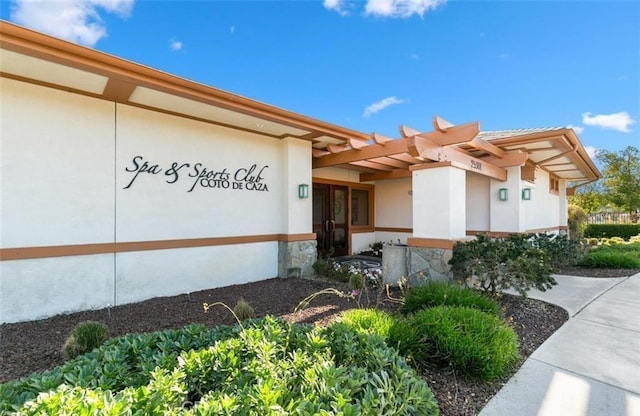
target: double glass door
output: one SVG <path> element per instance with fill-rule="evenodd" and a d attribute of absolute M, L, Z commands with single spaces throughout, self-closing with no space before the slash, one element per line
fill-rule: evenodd
<path fill-rule="evenodd" d="M 313 232 L 317 234 L 318 251 L 319 255 L 325 256 L 330 253 L 336 256 L 348 255 L 348 241 L 349 237 L 348 228 L 348 196 L 349 188 L 344 186 L 325 184 L 313 184 Z"/>

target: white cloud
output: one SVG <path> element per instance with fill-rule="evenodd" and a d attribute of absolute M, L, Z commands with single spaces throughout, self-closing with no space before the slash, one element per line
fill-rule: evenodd
<path fill-rule="evenodd" d="M 235 32 L 235 26 L 233 25 L 231 26 L 230 27 L 229 32 L 232 34 L 236 33 Z"/>
<path fill-rule="evenodd" d="M 446 0 L 367 0 L 365 8 L 365 14 L 383 17 L 395 17 L 406 18 L 416 14 L 422 17 L 426 11 L 437 8 L 440 4 L 445 4 Z"/>
<path fill-rule="evenodd" d="M 183 47 L 183 43 L 180 41 L 174 40 L 170 40 L 170 49 L 173 51 L 178 51 L 182 49 Z"/>
<path fill-rule="evenodd" d="M 135 0 L 14 0 L 11 9 L 11 19 L 17 23 L 73 42 L 89 46 L 95 45 L 99 40 L 108 34 L 98 11 L 99 9 L 123 17 L 129 16 Z"/>
<path fill-rule="evenodd" d="M 393 96 L 383 99 L 370 105 L 364 110 L 363 117 L 369 117 L 374 114 L 392 105 L 404 103 L 406 101 Z"/>
<path fill-rule="evenodd" d="M 345 0 L 323 0 L 323 5 L 326 9 L 335 11 L 341 15 L 344 16 L 348 15 L 348 13 L 345 9 Z"/>
<path fill-rule="evenodd" d="M 410 58 L 414 60 L 420 60 L 420 56 L 416 53 L 414 53 L 410 55 Z"/>
<path fill-rule="evenodd" d="M 632 119 L 627 112 L 622 112 L 610 114 L 593 115 L 589 112 L 582 113 L 583 121 L 582 119 L 583 124 L 591 126 L 598 126 L 605 129 L 609 129 L 624 132 L 630 132 L 629 126 L 635 123 L 636 121 Z"/>
<path fill-rule="evenodd" d="M 573 129 L 576 134 L 582 134 L 584 131 L 584 127 L 580 126 L 575 126 L 570 124 L 566 126 L 566 127 L 570 129 Z"/>
<path fill-rule="evenodd" d="M 595 158 L 598 151 L 598 149 L 592 146 L 585 146 L 584 148 L 590 158 L 594 159 Z"/>

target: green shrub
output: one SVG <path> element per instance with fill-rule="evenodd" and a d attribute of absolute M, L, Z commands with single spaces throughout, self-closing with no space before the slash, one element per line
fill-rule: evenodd
<path fill-rule="evenodd" d="M 623 252 L 601 251 L 595 250 L 582 257 L 578 264 L 580 267 L 593 268 L 633 269 L 640 268 L 640 258 L 633 253 L 627 252 Z"/>
<path fill-rule="evenodd" d="M 633 236 L 640 234 L 640 224 L 588 224 L 583 235 L 586 237 L 605 238 L 620 237 L 626 240 L 630 239 Z"/>
<path fill-rule="evenodd" d="M 505 239 L 493 239 L 480 234 L 476 239 L 466 242 L 458 242 L 454 245 L 452 257 L 449 262 L 454 279 L 462 283 L 474 286 L 493 295 L 502 290 L 512 288 L 525 297 L 532 286 L 542 291 L 549 289 L 558 282 L 550 275 L 554 270 L 546 253 L 534 244 L 535 238 L 524 235 L 513 235 Z"/>
<path fill-rule="evenodd" d="M 66 339 L 63 348 L 63 352 L 67 359 L 74 358 L 79 355 L 87 353 L 103 344 L 107 338 L 108 328 L 106 325 L 100 322 L 92 321 L 85 321 L 77 324 Z"/>
<path fill-rule="evenodd" d="M 240 298 L 237 302 L 233 309 L 235 316 L 240 320 L 244 320 L 249 319 L 254 317 L 254 310 L 251 306 L 244 298 Z"/>
<path fill-rule="evenodd" d="M 499 305 L 495 300 L 491 299 L 486 296 L 471 289 L 453 285 L 443 282 L 431 282 L 423 286 L 412 287 L 406 294 L 402 308 L 402 312 L 406 314 L 416 312 L 419 310 L 431 307 L 444 305 L 451 306 L 464 306 L 478 309 L 496 316 L 501 316 L 501 311 Z"/>
<path fill-rule="evenodd" d="M 388 339 L 389 331 L 395 319 L 388 313 L 377 309 L 352 309 L 342 313 L 339 321 L 356 331 L 380 336 L 384 339 Z"/>
<path fill-rule="evenodd" d="M 387 347 L 382 338 L 357 332 L 342 323 L 325 328 L 314 328 L 308 325 L 289 324 L 271 317 L 243 321 L 243 326 L 207 328 L 201 325 L 191 325 L 182 329 L 145 334 L 137 334 L 110 340 L 99 348 L 50 371 L 0 385 L 0 413 L 13 410 L 25 415 L 46 414 L 235 414 L 258 415 L 292 414 L 395 415 L 438 415 L 437 403 L 430 389 L 392 348 Z"/>
<path fill-rule="evenodd" d="M 600 242 L 598 238 L 589 238 L 585 240 L 586 245 L 591 246 L 598 246 Z"/>
<path fill-rule="evenodd" d="M 422 310 L 411 316 L 408 320 L 408 325 L 419 335 L 409 339 L 413 342 L 416 339 L 423 341 L 419 355 L 414 354 L 414 358 L 420 357 L 424 365 L 434 364 L 444 366 L 450 366 L 465 376 L 487 380 L 491 380 L 504 375 L 519 359 L 518 353 L 517 334 L 504 322 L 498 318 L 473 308 L 445 306 L 440 306 Z"/>

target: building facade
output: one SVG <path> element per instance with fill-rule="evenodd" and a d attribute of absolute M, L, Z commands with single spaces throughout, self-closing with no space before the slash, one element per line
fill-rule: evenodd
<path fill-rule="evenodd" d="M 571 129 L 548 129 L 481 133 L 477 122 L 456 126 L 436 117 L 431 131 L 424 133 L 402 127 L 398 139 L 365 134 L 244 98 L 0 21 L 0 102 L 1 138 L 0 323 L 33 320 L 58 314 L 105 307 L 275 277 L 308 275 L 318 253 L 352 254 L 377 241 L 396 241 L 416 250 L 415 268 L 434 266 L 433 253 L 449 254 L 454 241 L 482 232 L 497 234 L 536 231 L 558 231 L 566 228 L 566 183 L 596 180 L 600 175 Z"/>

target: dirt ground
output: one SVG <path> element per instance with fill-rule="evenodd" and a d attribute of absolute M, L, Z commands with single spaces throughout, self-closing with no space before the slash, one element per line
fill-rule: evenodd
<path fill-rule="evenodd" d="M 291 322 L 301 322 L 325 325 L 343 311 L 357 306 L 353 301 L 333 295 L 323 295 L 317 298 L 304 310 L 294 313 L 295 308 L 304 297 L 328 287 L 335 287 L 348 291 L 347 287 L 323 280 L 298 278 L 294 279 L 273 279 L 170 297 L 158 298 L 134 304 L 118 306 L 109 310 L 89 311 L 53 317 L 48 319 L 0 326 L 0 382 L 21 377 L 59 365 L 64 361 L 61 349 L 66 337 L 77 323 L 87 320 L 101 321 L 108 325 L 110 338 L 128 333 L 143 332 L 180 327 L 195 322 L 213 325 L 234 323 L 234 317 L 224 308 L 216 305 L 205 314 L 202 303 L 223 302 L 232 307 L 240 298 L 244 298 L 255 310 L 255 316 L 274 315 Z M 499 300 L 507 320 L 518 334 L 521 354 L 523 361 L 568 319 L 567 313 L 561 308 L 536 300 L 503 294 Z M 476 415 L 510 377 L 487 384 L 465 379 L 446 369 L 421 373 L 438 398 L 442 416 Z M 385 301 L 380 307 L 393 312 L 398 307 L 396 303 Z"/>

